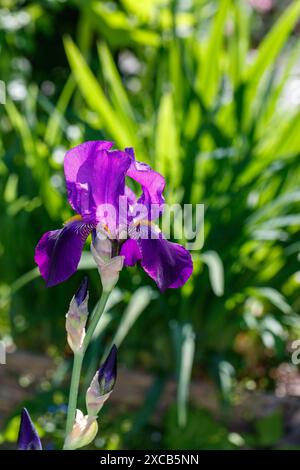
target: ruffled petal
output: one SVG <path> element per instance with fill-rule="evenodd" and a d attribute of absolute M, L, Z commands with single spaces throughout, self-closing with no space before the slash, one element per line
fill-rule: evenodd
<path fill-rule="evenodd" d="M 68 279 L 76 270 L 80 260 L 85 241 L 94 226 L 80 221 L 74 221 L 67 223 L 62 229 L 46 232 L 41 238 L 37 245 L 35 252 L 35 261 L 39 268 L 41 275 L 46 280 L 47 287 L 51 287 Z"/>
<path fill-rule="evenodd" d="M 169 288 L 178 288 L 184 285 L 191 275 L 193 271 L 193 265 L 190 253 L 182 246 L 166 240 L 161 233 L 157 239 L 139 239 L 138 242 L 142 257 L 141 265 L 145 271 L 156 283 L 162 292 Z"/>
<path fill-rule="evenodd" d="M 109 204 L 113 206 L 118 214 L 119 196 L 124 195 L 125 189 L 125 175 L 131 163 L 130 156 L 125 152 L 117 150 L 111 150 L 113 143 L 104 141 L 90 141 L 79 145 L 67 152 L 64 162 L 64 168 L 69 202 L 75 211 L 82 215 L 85 220 L 101 221 L 97 212 L 97 208 L 102 205 Z"/>
<path fill-rule="evenodd" d="M 124 265 L 127 266 L 134 266 L 141 258 L 141 254 L 140 249 L 136 240 L 128 238 L 121 246 L 120 255 L 125 257 L 124 258 Z"/>
<path fill-rule="evenodd" d="M 148 220 L 154 220 L 159 217 L 163 210 L 164 200 L 163 193 L 165 186 L 165 179 L 161 174 L 151 169 L 151 167 L 144 163 L 139 162 L 135 160 L 134 150 L 131 148 L 126 148 L 125 152 L 130 156 L 131 162 L 130 166 L 127 172 L 127 175 L 139 183 L 142 188 L 142 194 L 138 201 L 139 204 L 144 204 L 147 208 L 149 212 L 148 215 Z"/>

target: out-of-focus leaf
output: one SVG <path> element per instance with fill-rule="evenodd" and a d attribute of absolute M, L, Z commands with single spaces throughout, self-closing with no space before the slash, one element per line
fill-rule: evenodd
<path fill-rule="evenodd" d="M 283 312 L 283 313 L 288 314 L 292 313 L 292 309 L 288 303 L 286 301 L 283 295 L 275 289 L 270 287 L 258 287 L 254 288 L 251 288 L 251 292 L 255 293 L 267 299 L 276 307 Z"/>
<path fill-rule="evenodd" d="M 259 444 L 262 446 L 271 446 L 277 444 L 282 437 L 284 432 L 283 425 L 283 417 L 281 411 L 277 411 L 274 413 L 266 416 L 257 420 L 255 424 L 256 431 L 258 436 Z"/>
<path fill-rule="evenodd" d="M 123 147 L 135 146 L 136 140 L 136 136 L 131 131 L 126 124 L 118 115 L 107 99 L 103 90 L 100 84 L 95 77 L 91 70 L 86 63 L 79 50 L 70 38 L 65 38 L 64 42 L 67 55 L 73 72 L 80 90 L 83 96 L 90 108 L 98 113 L 104 125 L 104 131 L 114 138 L 119 146 Z"/>
<path fill-rule="evenodd" d="M 203 58 L 201 62 L 199 73 L 199 82 L 201 85 L 201 90 L 206 103 L 211 104 L 216 94 L 220 79 L 219 66 L 220 68 L 220 60 L 222 56 L 221 48 L 224 36 L 224 28 L 227 16 L 230 0 L 219 0 L 216 16 L 212 24 L 212 28 Z"/>
<path fill-rule="evenodd" d="M 153 292 L 151 288 L 147 287 L 141 287 L 135 291 L 130 300 L 128 305 L 125 310 L 121 319 L 117 330 L 111 344 L 115 344 L 118 348 L 119 347 L 130 330 L 141 314 L 149 304 L 153 297 Z"/>
<path fill-rule="evenodd" d="M 176 124 L 175 113 L 172 92 L 167 92 L 162 96 L 159 107 L 156 126 L 155 143 L 155 158 L 157 170 L 169 178 L 170 182 L 174 187 L 178 183 L 180 176 L 179 145 Z"/>
<path fill-rule="evenodd" d="M 127 15 L 122 10 L 113 10 L 100 2 L 93 2 L 92 6 L 92 10 L 94 14 L 93 20 L 95 25 L 112 45 L 119 46 L 129 45 L 131 43 L 137 43 L 145 46 L 158 47 L 160 44 L 160 37 L 156 32 L 149 29 L 143 29 L 138 27 L 130 22 Z"/>
<path fill-rule="evenodd" d="M 53 112 L 50 116 L 47 125 L 45 133 L 45 141 L 52 145 L 58 140 L 58 135 L 61 131 L 61 127 L 65 122 L 65 113 L 72 96 L 75 89 L 76 83 L 72 75 L 67 81 L 60 96 L 56 106 Z"/>
<path fill-rule="evenodd" d="M 114 61 L 110 51 L 106 44 L 103 42 L 98 44 L 98 51 L 101 63 L 102 72 L 108 84 L 111 97 L 114 107 L 123 118 L 126 122 L 127 126 L 131 129 L 132 134 L 138 131 L 135 126 L 134 118 L 134 114 L 125 89 L 122 82 L 120 75 Z"/>
<path fill-rule="evenodd" d="M 178 383 L 177 399 L 178 411 L 178 422 L 181 427 L 186 426 L 187 414 L 187 408 L 188 400 L 192 369 L 194 359 L 195 347 L 195 334 L 193 328 L 191 324 L 185 324 L 182 328 L 181 348 L 180 361 Z"/>
<path fill-rule="evenodd" d="M 228 361 L 222 360 L 218 362 L 218 376 L 220 384 L 223 397 L 225 401 L 229 402 L 232 395 L 233 380 L 234 374 L 235 376 L 235 371 L 232 365 Z"/>
<path fill-rule="evenodd" d="M 300 1 L 296 0 L 290 5 L 280 17 L 277 22 L 261 43 L 259 47 L 257 56 L 253 63 L 249 67 L 246 74 L 247 80 L 254 82 L 259 81 L 265 71 L 268 67 L 275 59 L 281 50 L 290 34 L 298 19 L 300 14 Z"/>
<path fill-rule="evenodd" d="M 82 270 L 86 270 L 93 269 L 97 268 L 97 266 L 91 253 L 92 252 L 87 251 L 83 251 L 81 257 L 80 262 L 78 266 L 78 269 Z"/>
<path fill-rule="evenodd" d="M 224 270 L 222 261 L 218 254 L 214 251 L 207 251 L 201 255 L 201 259 L 208 267 L 209 271 L 209 275 L 211 286 L 216 296 L 222 296 L 224 292 Z"/>

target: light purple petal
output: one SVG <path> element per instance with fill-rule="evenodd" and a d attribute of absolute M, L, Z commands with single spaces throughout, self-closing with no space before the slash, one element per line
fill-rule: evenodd
<path fill-rule="evenodd" d="M 124 261 L 124 265 L 127 266 L 134 266 L 141 258 L 141 254 L 137 241 L 129 238 L 129 239 L 124 242 L 121 247 L 120 254 L 120 255 L 125 257 Z"/>
<path fill-rule="evenodd" d="M 17 443 L 18 450 L 42 450 L 42 447 L 40 439 L 32 421 L 28 412 L 24 407 L 21 414 L 21 419 L 19 432 L 18 439 L 18 445 Z"/>
<path fill-rule="evenodd" d="M 38 243 L 35 252 L 35 261 L 39 268 L 41 275 L 45 280 L 48 288 L 64 281 L 72 275 L 76 270 L 80 260 L 83 247 L 86 239 L 93 228 L 92 224 L 86 224 L 81 221 L 73 221 L 66 224 L 62 229 L 48 232 L 44 234 Z"/>
<path fill-rule="evenodd" d="M 130 165 L 130 156 L 125 152 L 117 150 L 111 150 L 113 143 L 104 141 L 90 141 L 79 145 L 67 152 L 64 162 L 64 168 L 69 202 L 75 211 L 82 215 L 85 220 L 95 220 L 99 221 L 97 214 L 97 207 L 103 204 L 110 204 L 118 211 L 119 195 L 124 195 L 125 189 L 125 175 Z"/>
<path fill-rule="evenodd" d="M 178 288 L 184 285 L 191 275 L 193 271 L 193 265 L 190 253 L 181 245 L 166 240 L 162 235 L 156 239 L 139 239 L 138 244 L 140 248 L 142 256 L 141 266 L 156 283 L 161 291 L 163 291 L 168 288 Z"/>
<path fill-rule="evenodd" d="M 144 163 L 139 162 L 135 160 L 134 152 L 132 148 L 124 149 L 131 159 L 131 164 L 127 172 L 127 175 L 139 183 L 142 188 L 142 194 L 138 201 L 138 203 L 146 205 L 149 212 L 149 220 L 153 220 L 159 217 L 163 210 L 164 200 L 163 193 L 165 186 L 165 179 L 161 174 L 151 169 L 151 167 Z M 150 210 L 153 205 L 156 206 L 155 210 L 151 216 Z"/>

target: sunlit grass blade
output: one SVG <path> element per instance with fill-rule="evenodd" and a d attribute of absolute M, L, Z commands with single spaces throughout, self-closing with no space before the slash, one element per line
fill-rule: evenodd
<path fill-rule="evenodd" d="M 217 252 L 213 251 L 207 251 L 201 255 L 202 261 L 208 266 L 209 272 L 209 277 L 212 288 L 216 296 L 222 296 L 224 292 L 224 270 L 222 261 L 220 257 Z"/>
<path fill-rule="evenodd" d="M 177 399 L 178 413 L 178 420 L 179 426 L 183 427 L 186 425 L 187 417 L 187 408 L 191 376 L 195 350 L 195 334 L 193 328 L 191 324 L 184 324 L 181 331 L 182 332 L 180 357 L 180 361 L 178 381 Z"/>
<path fill-rule="evenodd" d="M 111 345 L 115 344 L 118 348 L 119 347 L 134 324 L 153 298 L 153 292 L 151 288 L 147 287 L 141 287 L 136 290 L 132 296 L 128 305 L 125 310 L 123 315 L 120 321 L 118 328 L 112 341 Z M 108 351 L 110 348 L 107 348 Z"/>
<path fill-rule="evenodd" d="M 60 140 L 59 137 L 61 130 L 62 124 L 65 123 L 65 113 L 75 89 L 76 83 L 73 77 L 74 76 L 70 76 L 66 83 L 60 96 L 56 106 L 53 112 L 50 116 L 47 125 L 45 133 L 45 140 L 49 145 L 54 146 L 55 142 Z"/>
<path fill-rule="evenodd" d="M 269 33 L 265 37 L 259 46 L 257 56 L 253 63 L 251 64 L 246 72 L 246 80 L 254 83 L 259 81 L 268 67 L 273 63 L 285 44 L 299 17 L 300 13 L 300 1 L 296 0 L 290 5 L 280 17 Z"/>
<path fill-rule="evenodd" d="M 181 173 L 178 134 L 176 124 L 175 112 L 173 98 L 171 92 L 167 92 L 161 97 L 157 118 L 155 138 L 155 159 L 156 169 L 168 178 L 172 187 L 176 187 L 180 179 Z"/>
<path fill-rule="evenodd" d="M 20 136 L 25 153 L 28 159 L 32 160 L 32 158 L 35 153 L 35 143 L 29 126 L 25 118 L 19 111 L 13 102 L 9 99 L 8 99 L 5 106 L 6 111 L 11 122 Z"/>
<path fill-rule="evenodd" d="M 228 12 L 228 8 L 231 0 L 221 0 L 218 4 L 218 9 L 215 18 L 212 23 L 212 28 L 210 34 L 201 62 L 199 72 L 199 82 L 201 91 L 204 99 L 207 104 L 211 104 L 215 97 L 221 76 L 220 75 L 220 63 L 222 55 L 222 46 L 224 35 L 224 28 Z"/>
<path fill-rule="evenodd" d="M 98 44 L 98 52 L 101 63 L 101 69 L 108 86 L 111 99 L 114 107 L 123 118 L 126 122 L 127 126 L 130 128 L 132 133 L 138 132 L 137 131 L 134 120 L 134 114 L 125 89 L 122 80 L 112 56 L 110 51 L 106 44 L 103 42 Z"/>
<path fill-rule="evenodd" d="M 70 38 L 66 37 L 64 41 L 66 52 L 73 72 L 80 90 L 89 107 L 93 110 L 98 113 L 104 126 L 104 131 L 116 141 L 117 145 L 122 147 L 127 146 L 134 146 L 136 142 L 136 138 L 125 123 L 117 114 L 106 97 L 104 92 L 100 84 L 85 61 L 79 50 Z"/>

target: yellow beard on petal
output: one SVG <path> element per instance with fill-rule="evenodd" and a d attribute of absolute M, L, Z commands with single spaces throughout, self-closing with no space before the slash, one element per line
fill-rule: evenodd
<path fill-rule="evenodd" d="M 65 225 L 71 222 L 77 221 L 81 221 L 82 220 L 82 216 L 80 215 L 75 215 L 73 216 L 63 223 L 63 225 Z"/>

